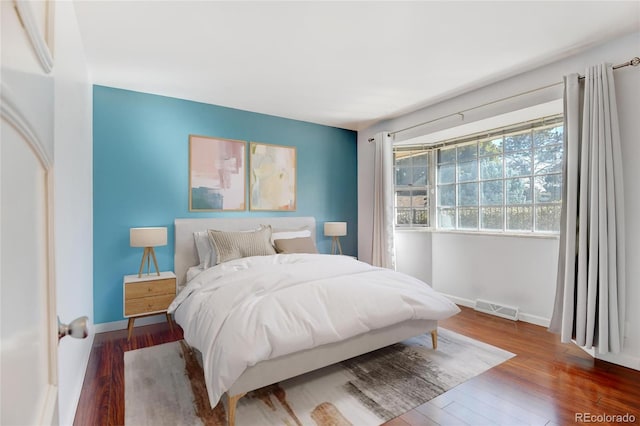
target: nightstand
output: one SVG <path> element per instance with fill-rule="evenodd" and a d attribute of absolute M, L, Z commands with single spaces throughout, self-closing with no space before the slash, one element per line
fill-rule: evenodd
<path fill-rule="evenodd" d="M 156 274 L 138 276 L 138 275 L 128 275 L 124 277 L 123 288 L 123 307 L 124 317 L 129 318 L 128 323 L 128 340 L 130 339 L 136 318 L 160 314 L 165 314 L 171 330 L 173 332 L 173 324 L 170 316 L 167 312 L 168 307 L 174 299 L 176 295 L 176 275 L 172 272 L 161 272 L 159 276 Z"/>

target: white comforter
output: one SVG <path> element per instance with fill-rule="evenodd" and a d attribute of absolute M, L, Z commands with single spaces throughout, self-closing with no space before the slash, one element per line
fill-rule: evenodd
<path fill-rule="evenodd" d="M 264 360 L 342 340 L 373 330 L 411 319 L 444 319 L 458 312 L 457 306 L 422 282 L 412 277 L 386 269 L 373 267 L 345 256 L 298 254 L 251 257 L 230 261 L 205 270 L 186 285 L 169 308 L 184 331 L 184 338 L 188 343 L 202 352 L 204 373 L 211 405 L 215 406 L 224 392 L 233 384 L 246 368 Z"/>

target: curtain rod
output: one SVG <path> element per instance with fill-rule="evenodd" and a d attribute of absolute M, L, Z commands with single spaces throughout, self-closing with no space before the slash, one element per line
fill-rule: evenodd
<path fill-rule="evenodd" d="M 445 147 L 451 145 L 464 144 L 473 141 L 478 141 L 486 139 L 490 139 L 496 136 L 502 136 L 536 128 L 541 128 L 556 125 L 563 122 L 563 114 L 556 114 L 548 116 L 542 117 L 519 123 L 478 132 L 472 134 L 446 139 L 436 143 L 424 143 L 409 145 L 394 145 L 394 151 L 414 151 L 417 149 L 436 149 Z"/>
<path fill-rule="evenodd" d="M 412 126 L 388 133 L 389 137 L 390 136 L 428 124 L 458 115 L 464 119 L 464 114 L 471 111 L 504 101 L 556 86 L 563 84 L 562 82 L 555 83 L 533 89 L 489 102 L 454 113 L 448 114 L 428 121 L 422 122 Z M 636 66 L 640 65 L 640 57 L 633 57 L 630 61 L 613 66 L 612 69 L 617 69 L 629 66 Z M 584 79 L 584 76 L 579 76 L 579 79 Z M 369 141 L 370 142 L 374 141 L 372 137 Z"/>

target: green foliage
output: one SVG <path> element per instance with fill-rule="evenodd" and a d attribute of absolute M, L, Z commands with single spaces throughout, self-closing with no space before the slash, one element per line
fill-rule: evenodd
<path fill-rule="evenodd" d="M 478 183 L 474 182 L 472 183 L 467 183 L 458 185 L 458 206 L 478 206 Z"/>
<path fill-rule="evenodd" d="M 480 201 L 481 205 L 503 205 L 503 180 L 495 180 L 491 181 L 481 182 L 481 196 Z"/>
<path fill-rule="evenodd" d="M 518 231 L 532 231 L 532 208 L 529 206 L 518 206 L 516 207 L 507 207 L 506 211 L 507 227 L 506 225 L 507 230 Z"/>
<path fill-rule="evenodd" d="M 502 230 L 504 221 L 503 214 L 503 207 L 482 207 L 481 210 L 481 228 L 488 230 Z"/>
<path fill-rule="evenodd" d="M 480 179 L 486 180 L 487 179 L 501 179 L 503 176 L 503 166 L 502 155 L 496 155 L 494 156 L 484 157 L 480 159 Z"/>

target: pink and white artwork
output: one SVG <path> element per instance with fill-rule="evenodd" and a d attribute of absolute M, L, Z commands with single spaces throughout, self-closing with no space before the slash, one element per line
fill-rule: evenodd
<path fill-rule="evenodd" d="M 189 166 L 189 211 L 231 211 L 246 210 L 246 189 L 245 142 L 241 141 L 201 136 L 190 135 Z"/>

